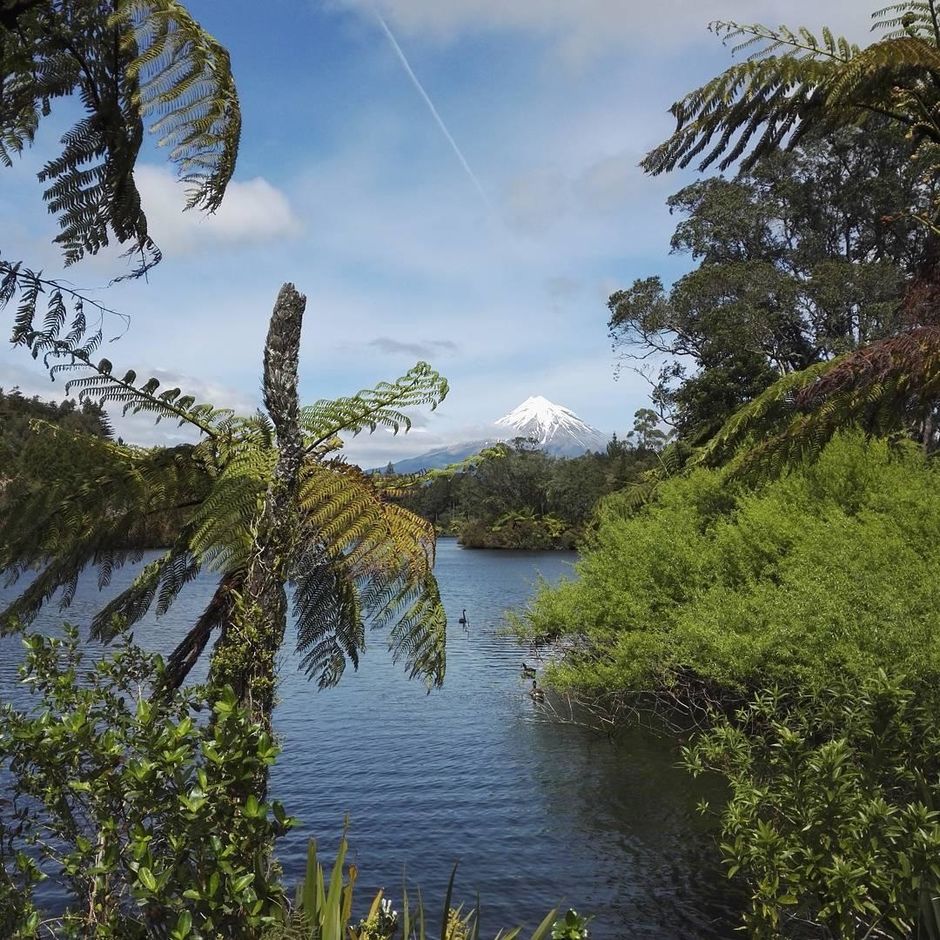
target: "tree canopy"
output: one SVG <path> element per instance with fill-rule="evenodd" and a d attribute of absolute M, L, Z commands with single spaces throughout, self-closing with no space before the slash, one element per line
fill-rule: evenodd
<path fill-rule="evenodd" d="M 686 439 L 696 444 L 708 439 L 736 411 L 779 377 L 893 334 L 908 325 L 900 301 L 932 250 L 932 238 L 914 216 L 928 210 L 934 195 L 912 163 L 910 146 L 889 126 L 874 123 L 865 131 L 844 128 L 828 138 L 808 137 L 793 151 L 768 155 L 734 178 L 712 177 L 687 186 L 667 200 L 671 212 L 681 216 L 671 242 L 672 252 L 689 255 L 699 265 L 666 290 L 658 277 L 640 279 L 609 297 L 609 327 L 615 346 L 627 360 L 641 361 L 652 354 L 668 357 L 656 380 L 654 399 Z"/>
<path fill-rule="evenodd" d="M 401 504 L 433 523 L 436 530 L 457 536 L 463 546 L 475 548 L 542 549 L 571 549 L 579 542 L 591 522 L 597 502 L 604 496 L 639 480 L 657 461 L 657 454 L 666 442 L 656 414 L 645 408 L 636 413 L 635 425 L 625 442 L 614 436 L 604 451 L 573 458 L 558 458 L 538 449 L 523 437 L 483 452 L 489 456 L 461 470 L 433 475 L 406 490 L 400 498 Z"/>

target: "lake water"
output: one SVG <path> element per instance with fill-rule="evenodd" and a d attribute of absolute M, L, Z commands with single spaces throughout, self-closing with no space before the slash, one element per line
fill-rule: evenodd
<path fill-rule="evenodd" d="M 390 662 L 381 636 L 376 635 L 357 673 L 348 670 L 339 687 L 321 693 L 298 672 L 294 656 L 285 653 L 275 724 L 284 748 L 271 780 L 271 791 L 302 824 L 281 842 L 279 853 L 289 884 L 301 879 L 308 837 L 315 836 L 325 855 L 331 856 L 348 813 L 351 859 L 360 868 L 357 897 L 361 903 L 382 885 L 397 899 L 405 871 L 411 892 L 419 885 L 431 911 L 439 911 L 452 865 L 460 861 L 455 894 L 469 906 L 481 895 L 483 937 L 522 922 L 532 928 L 552 906 L 569 907 L 594 915 L 591 935 L 598 940 L 629 938 L 726 938 L 735 936 L 736 902 L 720 869 L 714 835 L 695 809 L 703 788 L 678 768 L 674 743 L 641 731 L 622 734 L 614 743 L 585 729 L 555 722 L 530 700 L 519 667 L 532 656 L 503 634 L 506 609 L 525 605 L 539 576 L 553 581 L 569 573 L 574 554 L 470 551 L 449 540 L 440 542 L 436 571 L 449 618 L 447 675 L 444 687 L 429 694 Z M 143 646 L 168 651 L 209 597 L 213 582 L 207 577 L 193 583 L 166 616 L 141 623 L 135 633 Z M 93 577 L 85 578 L 69 612 L 46 611 L 38 624 L 51 630 L 64 618 L 81 626 L 101 602 Z M 21 696 L 17 685 L 18 639 L 0 639 L 0 697 Z M 124 568 L 115 575 L 115 589 L 127 584 L 134 572 Z M 457 622 L 465 608 L 470 622 L 467 630 Z"/>

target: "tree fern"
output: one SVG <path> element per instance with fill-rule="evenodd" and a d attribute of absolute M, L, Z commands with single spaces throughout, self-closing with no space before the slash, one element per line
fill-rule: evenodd
<path fill-rule="evenodd" d="M 671 106 L 678 125 L 670 138 L 647 155 L 642 166 L 653 174 L 696 163 L 701 170 L 715 163 L 724 170 L 740 159 L 742 167 L 748 170 L 759 158 L 781 147 L 794 147 L 809 130 L 864 123 L 873 113 L 891 118 L 933 155 L 940 143 L 940 97 L 936 80 L 940 79 L 940 34 L 934 2 L 913 2 L 886 7 L 873 15 L 874 28 L 886 35 L 863 49 L 825 29 L 819 37 L 806 29 L 779 28 L 723 22 L 712 23 L 712 31 L 747 57 Z"/>
<path fill-rule="evenodd" d="M 873 28 L 883 36 L 862 50 L 824 29 L 820 38 L 806 30 L 717 23 L 711 28 L 748 57 L 672 105 L 678 126 L 671 137 L 645 157 L 644 169 L 656 174 L 697 161 L 701 170 L 715 163 L 724 169 L 739 159 L 745 170 L 774 149 L 794 146 L 808 130 L 864 123 L 872 114 L 895 123 L 915 143 L 914 155 L 931 191 L 940 177 L 940 13 L 935 0 L 906 0 L 875 12 Z M 733 416 L 694 461 L 714 464 L 731 460 L 735 473 L 758 475 L 778 472 L 790 463 L 817 454 L 838 428 L 857 423 L 874 433 L 919 431 L 926 446 L 934 444 L 934 411 L 940 396 L 940 329 L 936 326 L 937 270 L 926 273 L 910 292 L 906 304 L 913 328 L 804 371 L 785 376 Z M 922 219 L 937 236 L 936 207 Z"/>
<path fill-rule="evenodd" d="M 816 456 L 837 431 L 852 424 L 878 435 L 904 434 L 917 429 L 927 447 L 933 447 L 935 433 L 933 414 L 940 396 L 940 326 L 923 326 L 861 348 L 839 358 L 781 378 L 754 401 L 742 408 L 695 458 L 695 462 L 715 465 L 730 462 L 734 474 L 755 477 L 777 474 L 795 462 Z"/>
<path fill-rule="evenodd" d="M 60 221 L 57 239 L 69 265 L 115 240 L 140 258 L 138 274 L 160 260 L 160 252 L 150 235 L 133 173 L 145 134 L 145 121 L 153 121 L 150 128 L 189 187 L 188 205 L 212 211 L 219 205 L 235 167 L 241 124 L 239 103 L 226 50 L 200 26 L 177 0 L 40 0 L 34 3 L 5 4 L 0 26 L 0 161 L 10 165 L 14 156 L 32 144 L 41 121 L 57 98 L 77 95 L 85 113 L 61 138 L 61 152 L 44 166 L 39 175 L 47 205 Z"/>
<path fill-rule="evenodd" d="M 211 602 L 170 657 L 171 684 L 181 682 L 215 635 L 218 639 L 212 674 L 239 689 L 263 716 L 273 704 L 274 657 L 281 645 L 287 610 L 285 584 L 293 585 L 298 644 L 304 668 L 324 686 L 337 681 L 347 664 L 357 667 L 369 626 L 385 628 L 393 657 L 432 686 L 443 681 L 446 620 L 433 574 L 434 530 L 427 522 L 389 501 L 380 476 L 369 475 L 342 460 L 339 433 L 385 428 L 406 430 L 411 423 L 405 410 L 424 403 L 435 408 L 447 392 L 446 381 L 422 362 L 400 378 L 349 397 L 299 408 L 296 387 L 303 298 L 287 284 L 279 297 L 265 347 L 263 388 L 267 413 L 243 417 L 199 403 L 176 388 L 162 392 L 156 379 L 144 380 L 69 345 L 62 334 L 68 323 L 57 311 L 43 330 L 25 331 L 24 341 L 41 334 L 55 372 L 68 375 L 67 388 L 84 398 L 188 425 L 200 434 L 198 442 L 170 448 L 144 449 L 74 434 L 37 422 L 24 458 L 37 468 L 28 481 L 15 481 L 5 495 L 8 510 L 0 520 L 0 565 L 12 582 L 29 569 L 39 574 L 0 617 L 0 628 L 15 618 L 27 621 L 56 594 L 67 604 L 82 571 L 95 568 L 101 585 L 108 583 L 115 568 L 133 558 L 154 519 L 173 534 L 170 547 L 94 617 L 92 633 L 108 640 L 117 625 L 135 623 L 154 607 L 162 615 L 199 572 L 215 573 L 219 581 Z"/>

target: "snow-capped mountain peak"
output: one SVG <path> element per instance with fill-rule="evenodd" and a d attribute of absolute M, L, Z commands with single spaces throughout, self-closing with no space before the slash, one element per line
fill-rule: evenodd
<path fill-rule="evenodd" d="M 603 449 L 608 439 L 599 430 L 587 424 L 568 408 L 554 403 L 541 395 L 530 397 L 494 423 L 505 434 L 507 430 L 515 437 L 525 437 L 535 439 L 537 446 L 559 454 L 573 455 L 589 450 Z"/>
<path fill-rule="evenodd" d="M 534 439 L 537 447 L 554 456 L 565 457 L 578 457 L 589 451 L 603 451 L 609 438 L 600 431 L 584 422 L 572 410 L 553 403 L 542 396 L 533 396 L 483 430 L 482 434 L 475 439 L 440 448 L 418 456 L 394 462 L 394 469 L 400 473 L 411 473 L 431 468 L 442 467 L 458 462 L 499 441 L 507 442 L 519 437 Z"/>

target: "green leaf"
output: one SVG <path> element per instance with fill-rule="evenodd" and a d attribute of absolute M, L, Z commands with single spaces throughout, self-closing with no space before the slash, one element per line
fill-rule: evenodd
<path fill-rule="evenodd" d="M 184 910 L 179 916 L 175 927 L 172 934 L 173 940 L 184 940 L 191 934 L 193 919 L 191 914 L 188 910 Z"/>
<path fill-rule="evenodd" d="M 157 881 L 154 875 L 149 868 L 143 866 L 138 869 L 137 875 L 138 879 L 148 891 L 152 892 L 156 890 L 157 886 Z"/>

